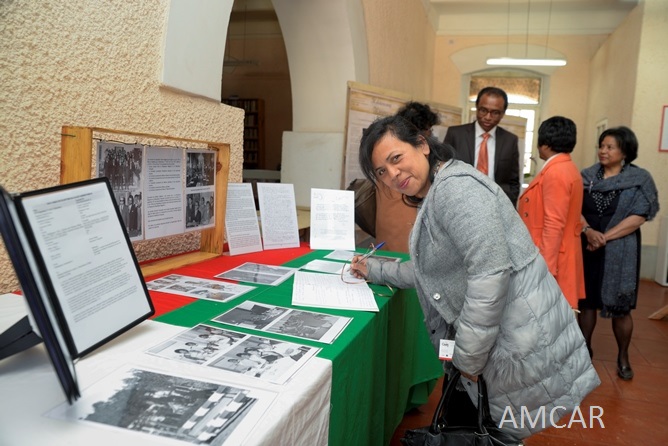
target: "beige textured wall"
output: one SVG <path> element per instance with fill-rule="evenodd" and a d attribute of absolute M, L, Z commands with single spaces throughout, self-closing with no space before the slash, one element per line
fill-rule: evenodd
<path fill-rule="evenodd" d="M 367 31 L 369 63 L 369 84 L 379 87 L 402 92 L 416 98 L 433 99 L 431 90 L 434 62 L 434 50 L 435 34 L 430 24 L 420 0 L 406 0 L 394 3 L 389 8 L 387 0 L 363 0 L 363 4 Z"/>
<path fill-rule="evenodd" d="M 169 2 L 165 0 L 126 1 L 46 0 L 36 2 L 28 0 L 3 0 L 0 4 L 0 111 L 0 183 L 11 193 L 58 185 L 60 168 L 60 131 L 62 125 L 100 127 L 228 143 L 231 147 L 230 181 L 241 181 L 243 130 L 243 112 L 216 102 L 172 92 L 160 87 L 161 59 Z M 17 282 L 3 246 L 0 250 L 0 293 L 16 290 Z M 197 240 L 190 237 L 182 242 L 184 247 L 198 246 Z M 144 250 L 152 255 L 163 248 L 148 247 Z"/>

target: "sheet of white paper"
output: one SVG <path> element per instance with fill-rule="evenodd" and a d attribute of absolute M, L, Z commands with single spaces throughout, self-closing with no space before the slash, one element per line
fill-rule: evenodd
<path fill-rule="evenodd" d="M 345 264 L 338 262 L 333 262 L 317 259 L 311 261 L 305 265 L 300 268 L 302 269 L 312 271 L 322 272 L 332 274 L 341 274 L 343 267 L 344 269 Z"/>
<path fill-rule="evenodd" d="M 298 306 L 307 306 L 366 311 L 379 311 L 372 291 L 365 282 L 350 284 L 342 281 L 340 277 L 335 275 L 296 271 L 294 281 L 292 299 L 292 304 Z"/>
<path fill-rule="evenodd" d="M 362 254 L 362 252 L 357 253 L 352 251 L 339 250 L 335 250 L 325 256 L 324 258 L 334 260 L 339 260 L 343 261 L 350 262 L 354 256 L 358 254 Z M 380 255 L 380 251 L 376 251 L 373 256 L 373 258 L 382 262 L 400 262 L 401 258 L 397 257 Z"/>
<path fill-rule="evenodd" d="M 257 187 L 261 219 L 262 231 L 262 235 L 265 249 L 279 249 L 284 248 L 299 247 L 299 233 L 294 191 L 294 184 L 270 183 L 257 183 Z"/>
<path fill-rule="evenodd" d="M 311 211 L 310 244 L 311 249 L 338 249 L 355 250 L 354 198 L 354 192 L 345 190 L 314 189 L 311 192 Z"/>
<path fill-rule="evenodd" d="M 145 151 L 146 157 L 146 169 L 147 173 L 146 196 L 144 203 L 146 226 L 146 239 L 150 239 L 183 233 L 185 228 L 183 202 L 182 165 L 183 153 L 181 149 L 148 146 Z"/>
<path fill-rule="evenodd" d="M 325 256 L 324 258 L 335 260 L 339 260 L 343 261 L 350 262 L 355 254 L 355 252 L 353 251 L 341 250 L 334 250 Z"/>
<path fill-rule="evenodd" d="M 227 200 L 225 220 L 225 225 L 226 235 L 230 252 L 230 255 L 234 255 L 262 251 L 262 245 L 252 189 L 251 183 L 229 183 L 227 191 Z"/>

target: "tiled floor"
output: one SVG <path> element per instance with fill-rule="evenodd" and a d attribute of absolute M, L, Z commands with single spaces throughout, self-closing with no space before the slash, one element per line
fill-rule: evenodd
<path fill-rule="evenodd" d="M 642 280 L 640 287 L 640 294 L 637 309 L 633 311 L 634 329 L 630 351 L 630 360 L 636 376 L 630 381 L 623 381 L 617 377 L 616 370 L 617 347 L 609 320 L 599 318 L 593 337 L 594 365 L 603 383 L 584 400 L 581 409 L 588 425 L 589 406 L 600 406 L 603 410 L 602 420 L 606 428 L 599 427 L 595 421 L 593 427 L 583 427 L 581 423 L 573 423 L 572 427 L 559 429 L 552 427 L 524 441 L 526 446 L 620 446 L 632 445 L 651 446 L 668 444 L 668 317 L 660 321 L 650 320 L 648 316 L 668 303 L 668 289 L 652 281 Z M 432 394 L 428 403 L 406 414 L 391 440 L 390 446 L 399 446 L 401 437 L 406 429 L 428 425 L 440 395 L 440 382 Z"/>

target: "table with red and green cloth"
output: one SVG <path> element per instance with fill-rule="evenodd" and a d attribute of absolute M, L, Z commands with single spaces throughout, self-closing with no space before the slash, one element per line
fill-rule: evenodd
<path fill-rule="evenodd" d="M 414 290 L 394 290 L 392 297 L 382 297 L 391 294 L 387 287 L 372 285 L 379 309 L 378 313 L 329 309 L 308 309 L 330 314 L 351 317 L 352 321 L 331 345 L 305 340 L 297 341 L 322 348 L 318 356 L 332 361 L 332 370 L 329 445 L 387 445 L 406 411 L 425 403 L 438 378 L 442 375 L 442 367 L 436 356 L 423 323 L 423 316 Z M 256 289 L 227 303 L 199 300 L 152 291 L 151 295 L 156 309 L 155 319 L 161 322 L 187 327 L 208 321 L 245 300 L 251 300 L 280 306 L 298 308 L 291 305 L 293 277 L 276 286 L 255 285 Z M 209 278 L 247 262 L 251 262 L 299 268 L 314 259 L 321 259 L 331 251 L 310 249 L 303 243 L 299 248 L 272 250 L 235 256 L 224 256 L 168 272 L 170 273 Z M 273 338 L 295 342 L 294 338 L 273 334 Z M 166 274 L 147 278 L 147 282 Z M 238 330 L 258 334 L 252 331 L 234 327 Z M 405 255 L 392 253 L 405 259 Z"/>

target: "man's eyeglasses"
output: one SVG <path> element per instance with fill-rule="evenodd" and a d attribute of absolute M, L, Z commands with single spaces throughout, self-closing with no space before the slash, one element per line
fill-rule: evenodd
<path fill-rule="evenodd" d="M 482 107 L 481 107 L 477 109 L 477 113 L 483 116 L 488 115 L 486 114 L 491 114 L 492 117 L 497 118 L 503 115 L 503 111 L 499 110 L 490 110 L 486 108 Z"/>

